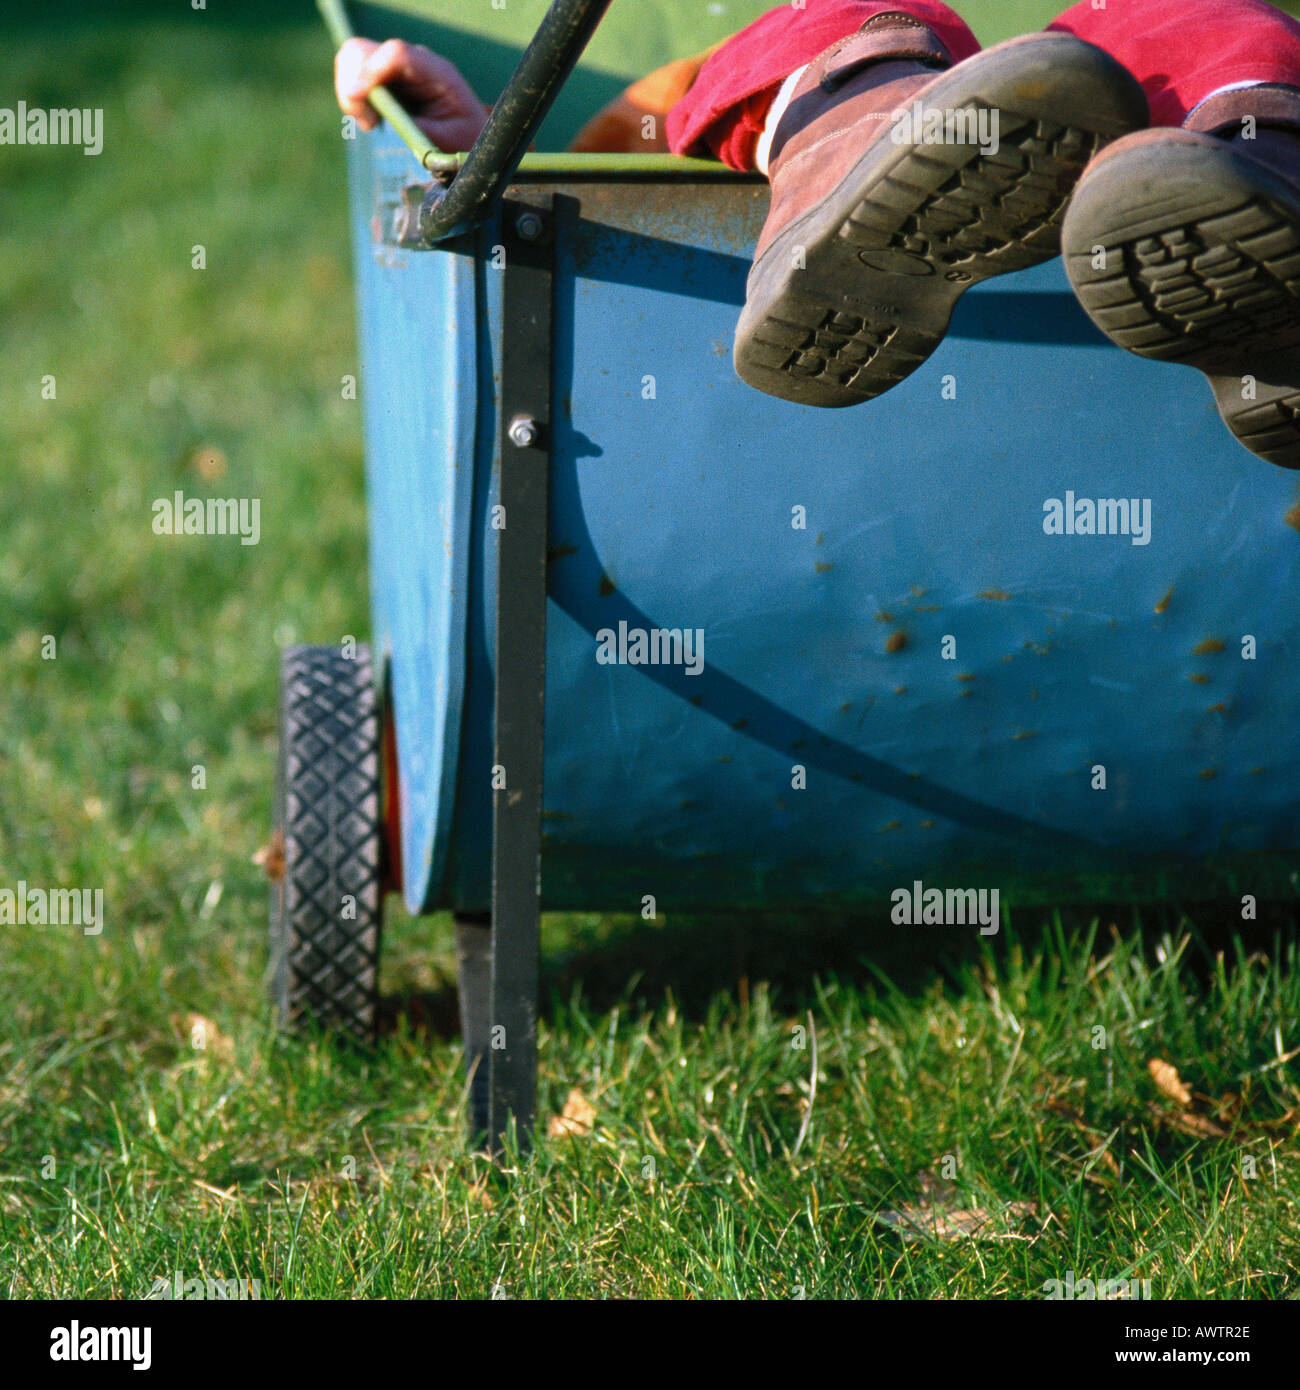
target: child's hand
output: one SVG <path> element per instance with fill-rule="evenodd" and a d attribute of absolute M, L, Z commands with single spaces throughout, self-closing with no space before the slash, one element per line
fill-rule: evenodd
<path fill-rule="evenodd" d="M 486 111 L 454 64 L 425 47 L 393 39 L 381 44 L 362 38 L 351 38 L 338 51 L 335 62 L 336 93 L 342 110 L 367 131 L 380 124 L 380 117 L 368 103 L 367 97 L 376 84 L 388 86 L 439 150 L 450 153 L 469 150 L 486 122 Z"/>

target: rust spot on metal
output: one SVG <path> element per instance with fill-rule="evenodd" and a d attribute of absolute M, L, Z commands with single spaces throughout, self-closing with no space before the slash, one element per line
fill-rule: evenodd
<path fill-rule="evenodd" d="M 884 833 L 901 829 L 901 821 L 894 820 L 881 827 L 881 833 Z"/>
<path fill-rule="evenodd" d="M 897 695 L 902 695 L 907 693 L 908 687 L 904 685 L 901 685 L 895 688 L 894 693 Z"/>
<path fill-rule="evenodd" d="M 1030 699 L 1036 702 L 1039 698 L 1039 693 L 1037 688 L 1031 688 L 1030 693 Z"/>
<path fill-rule="evenodd" d="M 1155 604 L 1154 611 L 1158 614 L 1163 614 L 1168 610 L 1174 591 L 1173 586 L 1170 587 L 1161 599 Z"/>
<path fill-rule="evenodd" d="M 839 713 L 847 713 L 852 707 L 852 702 L 844 702 L 839 708 Z"/>
<path fill-rule="evenodd" d="M 929 829 L 934 827 L 934 821 L 927 819 L 920 822 L 921 828 Z"/>
<path fill-rule="evenodd" d="M 907 646 L 908 640 L 906 633 L 902 631 L 894 631 L 887 639 L 885 645 L 886 652 L 893 654 L 900 652 Z"/>
<path fill-rule="evenodd" d="M 885 610 L 881 610 L 874 615 L 876 621 L 884 623 L 891 623 L 895 620 L 892 614 Z"/>
<path fill-rule="evenodd" d="M 1216 778 L 1218 774 L 1217 768 L 1208 768 L 1200 771 L 1199 775 L 1200 779 L 1209 780 Z"/>
<path fill-rule="evenodd" d="M 928 591 L 927 587 L 915 585 L 911 586 L 912 597 L 918 598 L 923 597 Z"/>
<path fill-rule="evenodd" d="M 599 583 L 599 593 L 602 598 L 612 594 L 616 591 L 616 587 L 614 583 L 607 574 L 602 573 Z"/>
<path fill-rule="evenodd" d="M 1198 684 L 1208 684 L 1210 679 L 1208 675 L 1201 673 L 1191 673 L 1188 678 L 1191 681 Z"/>
<path fill-rule="evenodd" d="M 972 673 L 961 673 L 956 676 L 957 681 L 965 683 L 973 682 L 977 677 Z"/>
<path fill-rule="evenodd" d="M 931 613 L 941 611 L 940 606 L 936 605 L 913 605 L 916 612 Z"/>
<path fill-rule="evenodd" d="M 577 552 L 578 548 L 576 545 L 568 544 L 548 548 L 547 555 L 548 562 L 553 562 L 566 557 Z"/>
<path fill-rule="evenodd" d="M 1023 730 L 1013 734 L 1013 740 L 1020 741 L 1034 738 L 1037 734 L 1037 730 Z"/>
<path fill-rule="evenodd" d="M 703 703 L 703 697 L 698 695 L 689 697 L 689 703 L 697 707 Z"/>
<path fill-rule="evenodd" d="M 993 601 L 1006 601 L 1010 599 L 1011 595 L 1005 591 L 996 588 L 983 591 L 978 594 L 979 599 Z"/>
<path fill-rule="evenodd" d="M 815 572 L 819 574 L 828 572 L 834 568 L 833 563 L 819 562 L 815 564 Z"/>
<path fill-rule="evenodd" d="M 729 763 L 733 761 L 733 758 L 729 755 L 718 755 L 716 760 L 721 763 Z"/>
<path fill-rule="evenodd" d="M 1208 707 L 1208 712 L 1214 713 L 1225 714 L 1228 712 L 1229 706 L 1226 702 L 1219 702 Z"/>
<path fill-rule="evenodd" d="M 974 692 L 970 687 L 966 687 L 959 692 L 960 697 L 964 698 L 972 696 Z"/>
<path fill-rule="evenodd" d="M 748 717 L 742 717 L 730 725 L 731 729 L 737 732 L 747 726 L 750 721 Z"/>
<path fill-rule="evenodd" d="M 815 542 L 816 546 L 821 546 L 824 541 L 824 533 L 818 533 Z"/>
<path fill-rule="evenodd" d="M 1285 523 L 1300 532 L 1300 502 L 1296 503 L 1284 516 Z"/>
<path fill-rule="evenodd" d="M 1226 645 L 1221 639 L 1206 639 L 1193 648 L 1192 655 L 1200 655 L 1222 652 Z"/>

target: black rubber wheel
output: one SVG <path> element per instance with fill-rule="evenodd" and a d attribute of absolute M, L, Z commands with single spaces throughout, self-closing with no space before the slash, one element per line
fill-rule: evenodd
<path fill-rule="evenodd" d="M 338 648 L 302 646 L 288 648 L 283 655 L 275 823 L 270 855 L 272 992 L 283 1024 L 340 1028 L 368 1042 L 375 1034 L 381 922 L 383 852 L 380 723 L 369 651 L 360 647 L 350 660 Z"/>

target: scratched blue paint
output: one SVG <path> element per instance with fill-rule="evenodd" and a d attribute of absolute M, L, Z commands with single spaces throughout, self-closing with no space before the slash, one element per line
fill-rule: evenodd
<path fill-rule="evenodd" d="M 739 181 L 726 187 L 727 216 L 704 215 L 689 184 L 667 200 L 576 185 L 555 189 L 586 208 L 564 214 L 557 275 L 543 888 L 547 908 L 635 909 L 652 893 L 660 910 L 860 905 L 916 878 L 953 884 L 1046 884 L 1059 895 L 1093 896 L 1103 881 L 1130 895 L 1197 892 L 1290 872 L 1300 840 L 1296 769 L 1300 758 L 1300 533 L 1284 519 L 1296 502 L 1296 479 L 1248 455 L 1225 433 L 1200 375 L 1139 360 L 1105 343 L 1076 306 L 1058 262 L 972 290 L 936 356 L 885 398 L 847 411 L 816 411 L 767 398 L 734 379 L 729 348 L 766 194 Z M 374 645 L 390 659 L 400 752 L 406 901 L 414 909 L 488 904 L 492 662 L 491 526 L 503 277 L 464 247 L 405 253 L 374 239 L 412 166 L 382 134 L 358 141 L 350 157 L 370 497 Z M 1044 534 L 1044 502 L 1066 495 L 1151 499 L 1151 541 Z M 628 626 L 703 630 L 704 671 L 597 663 L 597 632 Z M 1093 764 L 1106 766 L 1107 790 L 1092 789 Z M 1242 636 L 1255 637 L 1258 658 L 1242 660 Z"/>

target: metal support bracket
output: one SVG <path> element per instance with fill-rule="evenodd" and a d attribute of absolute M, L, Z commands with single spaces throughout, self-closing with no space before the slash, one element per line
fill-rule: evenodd
<path fill-rule="evenodd" d="M 486 1052 L 486 1131 L 489 1147 L 498 1152 L 513 1120 L 521 1146 L 531 1141 L 536 1099 L 541 827 L 545 693 L 546 588 L 551 402 L 554 211 L 550 195 L 536 195 L 525 201 L 510 198 L 503 203 L 499 238 L 505 249 L 499 438 L 499 502 L 504 523 L 496 532 L 497 585 L 490 998 L 490 1026 Z"/>

